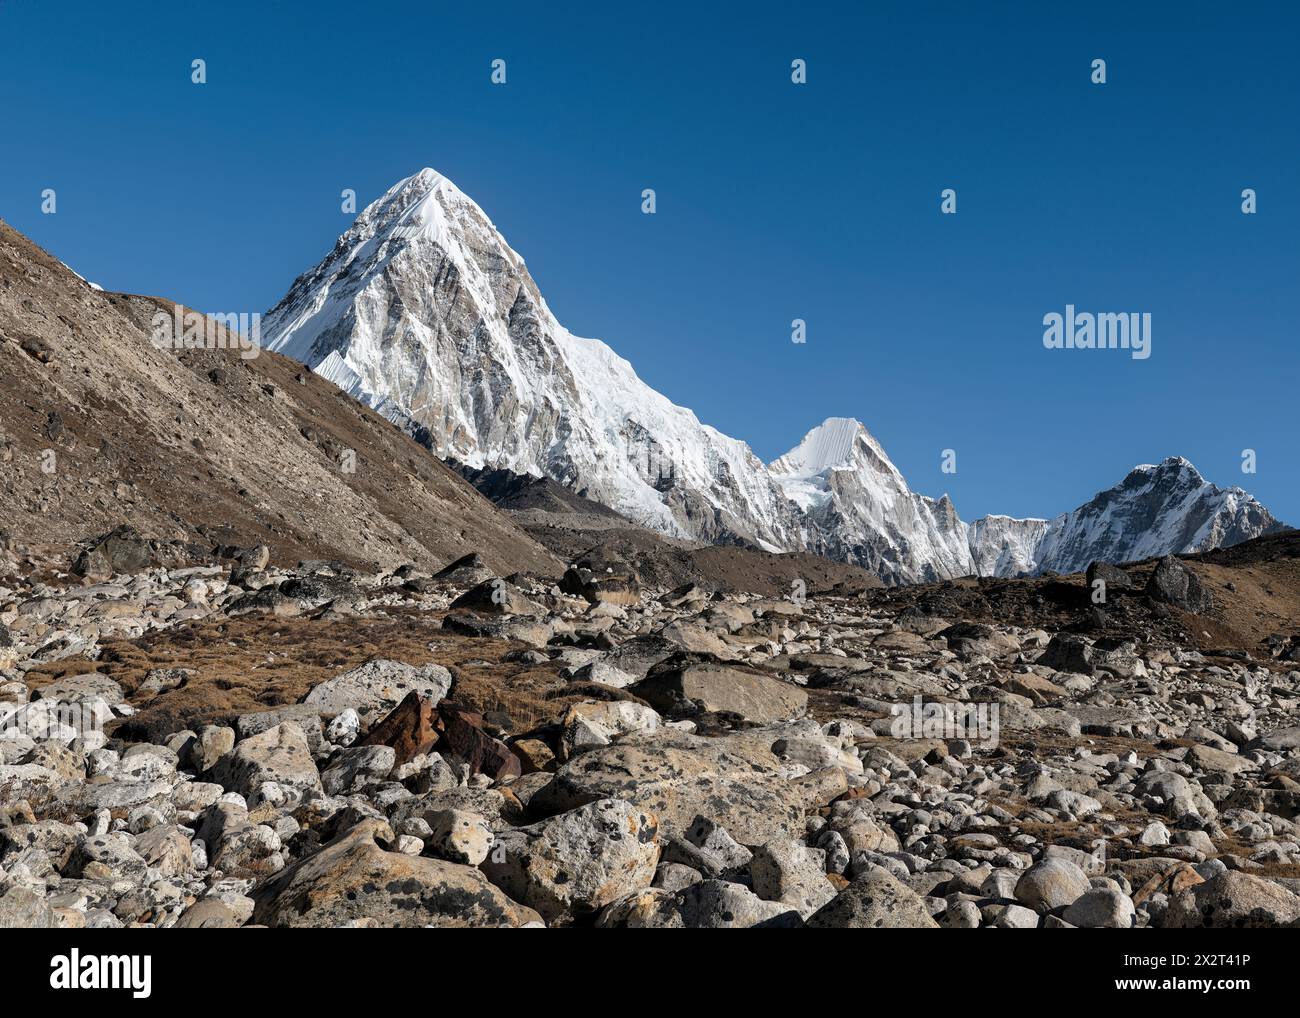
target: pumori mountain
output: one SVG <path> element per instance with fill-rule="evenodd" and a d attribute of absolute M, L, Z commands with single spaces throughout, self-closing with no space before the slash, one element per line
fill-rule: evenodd
<path fill-rule="evenodd" d="M 712 542 L 750 543 L 769 550 L 807 550 L 866 566 L 893 583 L 980 573 L 1000 575 L 1081 568 L 1095 557 L 1115 561 L 1235 543 L 1280 527 L 1267 510 L 1242 490 L 1210 486 L 1184 459 L 1136 469 L 1118 486 L 1052 521 L 991 517 L 965 525 L 946 495 L 938 500 L 915 494 L 869 432 L 855 420 L 831 417 L 788 453 L 766 466 L 744 442 L 721 434 L 641 381 L 629 363 L 598 340 L 575 337 L 556 321 L 523 262 L 476 203 L 434 170 L 426 169 L 400 182 L 362 212 L 321 263 L 298 279 L 261 325 L 267 348 L 296 358 L 391 419 L 413 430 L 441 456 L 469 465 L 545 475 L 663 534 Z"/>

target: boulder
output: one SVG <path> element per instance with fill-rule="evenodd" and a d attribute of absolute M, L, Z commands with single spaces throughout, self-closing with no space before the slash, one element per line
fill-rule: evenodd
<path fill-rule="evenodd" d="M 1036 663 L 1059 672 L 1068 672 L 1089 675 L 1094 673 L 1092 644 L 1089 640 L 1076 634 L 1060 633 L 1053 637 Z"/>
<path fill-rule="evenodd" d="M 454 862 L 477 866 L 486 859 L 495 839 L 493 833 L 483 818 L 471 812 L 454 808 L 426 813 L 425 818 L 430 830 L 427 840 L 428 848 L 433 855 Z"/>
<path fill-rule="evenodd" d="M 517 927 L 541 921 L 538 913 L 509 899 L 476 868 L 384 849 L 397 840 L 391 828 L 381 820 L 365 820 L 347 831 L 318 851 L 266 881 L 255 893 L 254 923 L 274 927 L 311 927 L 334 928 L 349 922 L 365 920 L 387 927 Z"/>
<path fill-rule="evenodd" d="M 660 888 L 651 888 L 623 898 L 609 906 L 600 916 L 597 924 L 603 928 L 655 928 L 683 929 L 789 928 L 801 925 L 798 913 L 782 903 L 765 901 L 741 884 L 711 879 L 696 882 L 674 891 Z"/>
<path fill-rule="evenodd" d="M 746 847 L 737 843 L 721 825 L 706 816 L 697 816 L 681 836 L 670 837 L 666 842 L 662 856 L 665 861 L 689 867 L 707 877 L 734 880 L 746 873 L 753 859 L 753 853 Z"/>
<path fill-rule="evenodd" d="M 826 875 L 825 854 L 793 840 L 777 838 L 755 848 L 750 866 L 750 871 L 753 889 L 762 898 L 783 903 L 795 909 L 806 919 L 836 896 L 836 890 Z"/>
<path fill-rule="evenodd" d="M 327 794 L 336 795 L 350 793 L 384 780 L 394 768 L 395 752 L 391 747 L 384 745 L 367 745 L 341 749 L 331 758 L 328 766 L 320 776 L 322 787 Z"/>
<path fill-rule="evenodd" d="M 651 734 L 658 730 L 661 720 L 657 712 L 650 707 L 631 701 L 588 701 L 572 704 L 561 719 L 560 754 L 562 759 L 568 759 L 587 749 L 609 744 L 613 739 L 631 732 Z"/>
<path fill-rule="evenodd" d="M 482 868 L 491 880 L 511 897 L 537 910 L 547 920 L 592 914 L 622 896 L 650 886 L 660 855 L 657 817 L 620 800 L 608 797 L 535 825 L 501 832 Z"/>
<path fill-rule="evenodd" d="M 562 592 L 583 598 L 593 604 L 637 605 L 640 601 L 640 586 L 635 574 L 625 566 L 616 567 L 612 565 L 602 569 L 591 568 L 584 564 L 569 567 L 559 585 Z"/>
<path fill-rule="evenodd" d="M 221 757 L 211 770 L 211 779 L 230 791 L 235 791 L 247 797 L 252 795 L 268 782 L 302 791 L 321 789 L 321 780 L 305 735 L 297 724 L 284 722 L 259 734 L 243 740 L 232 751 Z"/>
<path fill-rule="evenodd" d="M 530 799 L 530 811 L 544 815 L 566 811 L 603 798 L 616 797 L 657 815 L 664 834 L 681 837 L 697 816 L 706 815 L 720 824 L 741 844 L 759 845 L 778 835 L 792 836 L 803 826 L 804 804 L 796 789 L 776 772 L 775 758 L 770 771 L 751 757 L 729 750 L 728 739 L 709 739 L 661 732 L 654 739 L 630 735 L 609 746 L 587 751 L 559 768 L 550 782 Z"/>
<path fill-rule="evenodd" d="M 462 610 L 498 615 L 519 615 L 539 617 L 545 614 L 545 608 L 530 599 L 517 587 L 500 578 L 492 578 L 478 584 L 454 600 L 449 607 L 453 610 Z"/>
<path fill-rule="evenodd" d="M 1196 614 L 1203 614 L 1213 608 L 1213 598 L 1195 573 L 1180 560 L 1172 556 L 1164 556 L 1151 575 L 1144 592 L 1153 601 L 1172 605 L 1186 611 Z"/>
<path fill-rule="evenodd" d="M 1070 905 L 1090 889 L 1088 877 L 1078 865 L 1064 858 L 1054 857 L 1040 860 L 1027 870 L 1020 878 L 1015 887 L 1015 898 L 1023 904 L 1044 912 Z"/>
<path fill-rule="evenodd" d="M 439 707 L 439 723 L 443 734 L 437 746 L 440 753 L 463 761 L 468 767 L 471 774 L 485 774 L 495 781 L 518 776 L 523 772 L 520 761 L 505 743 L 484 731 L 482 715 L 456 705 L 444 704 Z"/>
<path fill-rule="evenodd" d="M 861 875 L 808 918 L 807 925 L 812 928 L 938 928 L 921 898 L 887 871 L 873 867 Z"/>
<path fill-rule="evenodd" d="M 1136 913 L 1131 898 L 1115 887 L 1101 887 L 1089 890 L 1068 906 L 1062 916 L 1066 922 L 1077 928 L 1131 928 Z"/>
<path fill-rule="evenodd" d="M 395 752 L 395 766 L 406 764 L 416 757 L 431 752 L 439 738 L 437 704 L 433 698 L 412 690 L 388 715 L 374 725 L 358 744 L 362 746 L 389 746 Z"/>
<path fill-rule="evenodd" d="M 451 688 L 452 677 L 448 669 L 436 664 L 415 666 L 387 659 L 375 659 L 316 685 L 302 701 L 329 716 L 350 707 L 356 710 L 364 724 L 377 722 L 393 711 L 412 691 L 435 702 L 441 701 Z"/>
<path fill-rule="evenodd" d="M 675 656 L 651 669 L 645 679 L 630 687 L 630 691 L 643 699 L 662 714 L 674 717 L 687 717 L 701 713 L 729 712 L 756 724 L 767 724 L 801 716 L 807 710 L 808 696 L 803 689 L 770 677 L 707 661 L 701 661 Z"/>
<path fill-rule="evenodd" d="M 1085 578 L 1090 597 L 1094 588 L 1094 582 L 1099 579 L 1103 581 L 1108 596 L 1111 591 L 1132 589 L 1134 585 L 1131 577 L 1125 570 L 1106 562 L 1098 560 L 1089 564 L 1085 574 Z"/>
<path fill-rule="evenodd" d="M 40 893 L 20 885 L 13 885 L 0 896 L 0 929 L 49 929 L 55 926 L 54 914 Z"/>
<path fill-rule="evenodd" d="M 1283 927 L 1300 922 L 1300 897 L 1276 882 L 1237 871 L 1224 871 L 1174 896 L 1171 901 L 1163 923 L 1166 928 L 1230 928 Z"/>

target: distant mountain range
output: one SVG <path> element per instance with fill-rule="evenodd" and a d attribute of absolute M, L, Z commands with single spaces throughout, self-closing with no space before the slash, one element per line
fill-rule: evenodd
<path fill-rule="evenodd" d="M 772 464 L 764 464 L 744 442 L 722 434 L 641 381 L 630 364 L 601 341 L 574 337 L 555 319 L 525 265 L 479 206 L 439 173 L 427 168 L 399 182 L 362 212 L 321 263 L 298 278 L 262 324 L 267 348 L 291 356 L 417 435 L 440 456 L 468 465 L 543 476 L 664 534 L 716 543 L 744 543 L 771 551 L 809 551 L 866 567 L 888 582 L 922 581 L 975 573 L 1000 576 L 1081 569 L 1094 559 L 1121 561 L 1161 554 L 1201 551 L 1284 529 L 1265 507 L 1240 488 L 1219 489 L 1178 456 L 1135 469 L 1117 485 L 1052 521 L 991 516 L 965 524 L 947 496 L 937 499 L 914 493 L 876 440 L 859 421 L 832 416 Z"/>

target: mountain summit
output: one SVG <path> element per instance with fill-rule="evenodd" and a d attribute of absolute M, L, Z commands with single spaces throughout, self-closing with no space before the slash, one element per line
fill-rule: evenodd
<path fill-rule="evenodd" d="M 1007 575 L 1084 567 L 1092 558 L 1122 559 L 1211 548 L 1279 529 L 1265 508 L 1243 491 L 1210 486 L 1184 459 L 1136 469 L 1120 484 L 1054 521 L 990 517 L 965 525 L 946 495 L 938 500 L 914 493 L 876 440 L 857 420 L 832 416 L 788 453 L 766 466 L 744 442 L 725 436 L 642 382 L 629 363 L 600 341 L 573 336 L 554 317 L 524 264 L 479 206 L 445 177 L 428 168 L 399 182 L 362 212 L 319 265 L 300 276 L 262 325 L 268 348 L 296 358 L 384 415 L 418 433 L 441 456 L 467 465 L 545 476 L 642 524 L 673 536 L 717 543 L 749 543 L 768 550 L 809 551 L 865 566 L 891 582 L 929 580 L 972 573 Z"/>
<path fill-rule="evenodd" d="M 524 264 L 477 205 L 441 175 L 427 169 L 398 183 L 360 215 L 321 264 L 299 278 L 262 325 L 270 349 L 295 357 L 390 418 L 424 428 L 435 452 L 473 467 L 488 466 L 547 476 L 643 524 L 671 535 L 715 542 L 748 542 L 773 551 L 800 546 L 799 516 L 746 444 L 718 433 L 641 381 L 629 363 L 600 341 L 574 337 L 553 316 Z"/>

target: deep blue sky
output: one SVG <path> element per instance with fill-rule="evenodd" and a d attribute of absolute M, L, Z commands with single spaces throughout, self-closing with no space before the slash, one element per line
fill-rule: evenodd
<path fill-rule="evenodd" d="M 1300 69 L 1296 4 L 894 3 L 683 5 L 367 3 L 64 3 L 0 0 L 0 216 L 105 288 L 161 294 L 210 311 L 266 310 L 329 249 L 351 219 L 339 212 L 339 191 L 355 187 L 362 205 L 426 164 L 445 174 L 477 200 L 528 263 L 555 313 L 574 333 L 606 339 L 652 385 L 772 459 L 827 415 L 856 416 L 868 424 L 917 491 L 952 494 L 964 519 L 990 512 L 1053 516 L 1119 480 L 1132 465 L 1181 453 L 1219 484 L 1243 484 L 1286 520 L 1300 524 L 1295 310 L 1300 268 Z M 1154 353 L 1044 350 L 1041 317 L 1069 302 L 1086 311 L 1151 311 Z M 939 215 L 942 188 L 958 190 L 958 215 Z M 1240 214 L 1242 188 L 1258 190 L 1259 214 Z M 808 85 L 790 84 L 792 58 L 808 60 Z M 658 191 L 658 215 L 640 214 L 642 188 Z M 209 84 L 189 83 L 193 58 L 207 59 Z M 40 214 L 40 191 L 57 189 L 58 214 Z M 508 84 L 492 86 L 489 63 L 507 59 Z M 1107 60 L 1108 84 L 1090 84 L 1090 61 Z M 1258 474 L 1239 472 L 1244 447 L 1258 450 Z M 789 322 L 808 321 L 808 344 L 791 344 Z M 957 450 L 957 474 L 940 473 L 942 449 Z"/>

